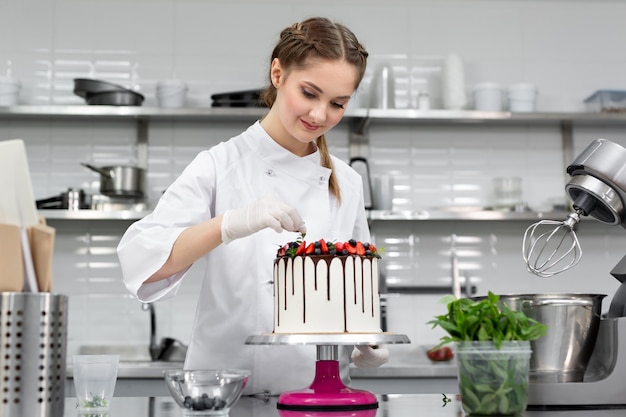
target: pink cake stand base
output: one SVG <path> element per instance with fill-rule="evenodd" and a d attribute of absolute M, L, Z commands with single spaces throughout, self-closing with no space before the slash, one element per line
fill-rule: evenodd
<path fill-rule="evenodd" d="M 369 345 L 410 343 L 409 338 L 405 335 L 383 332 L 374 333 L 342 333 L 332 334 L 326 333 L 286 334 L 266 333 L 249 336 L 245 344 L 258 345 L 274 344 L 299 345 L 317 345 L 317 359 L 314 379 L 311 385 L 307 388 L 295 391 L 289 391 L 280 395 L 277 401 L 277 406 L 280 417 L 375 417 L 378 406 L 377 397 L 371 392 L 349 388 L 342 382 L 339 371 L 339 364 L 338 345 Z"/>
<path fill-rule="evenodd" d="M 308 411 L 359 410 L 378 409 L 377 397 L 369 391 L 353 389 L 345 385 L 340 377 L 338 360 L 317 360 L 314 380 L 308 388 L 300 390 L 285 392 L 278 397 L 277 408 L 281 410 Z M 280 412 L 281 416 L 290 417 L 289 413 Z"/>

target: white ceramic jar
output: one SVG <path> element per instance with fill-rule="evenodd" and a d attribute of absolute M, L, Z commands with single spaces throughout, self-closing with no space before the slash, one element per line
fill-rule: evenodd
<path fill-rule="evenodd" d="M 156 89 L 156 98 L 160 107 L 169 108 L 175 108 L 184 107 L 186 103 L 186 96 L 188 89 L 186 82 L 179 80 L 174 79 L 170 80 L 165 80 L 157 82 Z"/>
<path fill-rule="evenodd" d="M 502 111 L 503 107 L 502 100 L 502 90 L 500 84 L 493 82 L 486 82 L 475 85 L 473 89 L 474 103 L 474 109 L 481 111 Z"/>
<path fill-rule="evenodd" d="M 538 92 L 536 88 L 533 84 L 523 83 L 511 85 L 508 92 L 509 104 L 509 110 L 513 112 L 534 112 L 536 109 L 536 103 Z"/>

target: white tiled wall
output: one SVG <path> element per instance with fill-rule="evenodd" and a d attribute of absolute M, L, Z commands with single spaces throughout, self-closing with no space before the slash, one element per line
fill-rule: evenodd
<path fill-rule="evenodd" d="M 626 6 L 618 1 L 386 0 L 306 1 L 86 0 L 5 0 L 0 3 L 0 74 L 10 74 L 22 81 L 20 104 L 81 104 L 72 91 L 75 77 L 100 78 L 134 88 L 146 95 L 146 106 L 155 105 L 154 88 L 157 79 L 180 78 L 189 82 L 189 106 L 209 106 L 212 93 L 262 87 L 266 78 L 267 60 L 280 28 L 311 15 L 325 15 L 349 25 L 371 53 L 370 68 L 353 105 L 365 105 L 374 69 L 383 62 L 393 66 L 399 107 L 414 106 L 417 90 L 428 88 L 435 109 L 441 102 L 441 65 L 447 53 L 457 53 L 463 60 L 467 93 L 471 103 L 471 87 L 478 82 L 494 81 L 506 86 L 519 82 L 534 82 L 539 90 L 539 111 L 583 111 L 583 99 L 599 88 L 626 89 L 626 57 L 620 53 L 626 30 L 622 22 Z M 524 198 L 532 208 L 543 209 L 564 200 L 560 133 L 557 125 L 483 126 L 479 124 L 450 126 L 374 123 L 371 128 L 369 161 L 372 175 L 394 174 L 394 208 L 411 210 L 491 205 L 491 180 L 498 175 L 522 176 Z M 479 291 L 514 292 L 580 291 L 612 294 L 617 284 L 607 273 L 623 255 L 623 230 L 589 222 L 580 231 L 584 259 L 576 269 L 552 279 L 538 279 L 526 273 L 521 260 L 521 240 L 526 222 L 488 223 L 441 222 L 375 223 L 371 226 L 377 245 L 386 247 L 386 274 L 391 284 L 450 285 L 450 240 L 456 235 L 460 268 Z M 55 291 L 71 295 L 70 349 L 86 343 L 139 344 L 148 340 L 148 315 L 123 289 L 114 249 L 128 222 L 56 222 Z M 73 187 L 92 193 L 98 191 L 97 175 L 80 166 L 80 161 L 102 164 L 135 163 L 135 126 L 131 120 L 23 120 L 0 121 L 0 139 L 21 138 L 26 139 L 36 198 L 50 197 Z M 248 123 L 177 122 L 154 122 L 150 124 L 149 184 L 152 203 L 197 152 L 242 131 Z M 443 307 L 437 303 L 439 295 L 407 296 L 391 296 L 389 309 L 391 329 L 409 334 L 416 343 L 433 344 L 440 335 L 423 324 Z M 175 299 L 156 304 L 160 335 L 188 339 L 200 275 L 193 272 Z M 575 153 L 599 136 L 626 144 L 624 128 L 586 124 L 575 128 Z M 347 127 L 340 125 L 330 136 L 333 154 L 348 160 Z"/>

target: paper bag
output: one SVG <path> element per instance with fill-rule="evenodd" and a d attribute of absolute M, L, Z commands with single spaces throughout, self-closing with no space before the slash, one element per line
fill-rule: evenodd
<path fill-rule="evenodd" d="M 22 292 L 24 285 L 24 274 L 21 245 L 21 235 L 20 227 L 16 225 L 4 224 L 0 224 L 0 291 L 5 292 Z"/>
<path fill-rule="evenodd" d="M 50 292 L 52 287 L 52 262 L 54 246 L 55 233 L 55 229 L 44 224 L 39 224 L 28 228 L 30 246 L 39 292 Z"/>

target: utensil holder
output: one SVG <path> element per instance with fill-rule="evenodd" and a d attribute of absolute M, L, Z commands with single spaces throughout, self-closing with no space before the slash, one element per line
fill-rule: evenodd
<path fill-rule="evenodd" d="M 35 293 L 1 292 L 0 297 L 0 374 L 0 417 L 29 416 L 52 417 L 62 417 L 64 413 L 67 328 L 68 316 L 68 303 L 67 296 L 48 293 Z"/>

